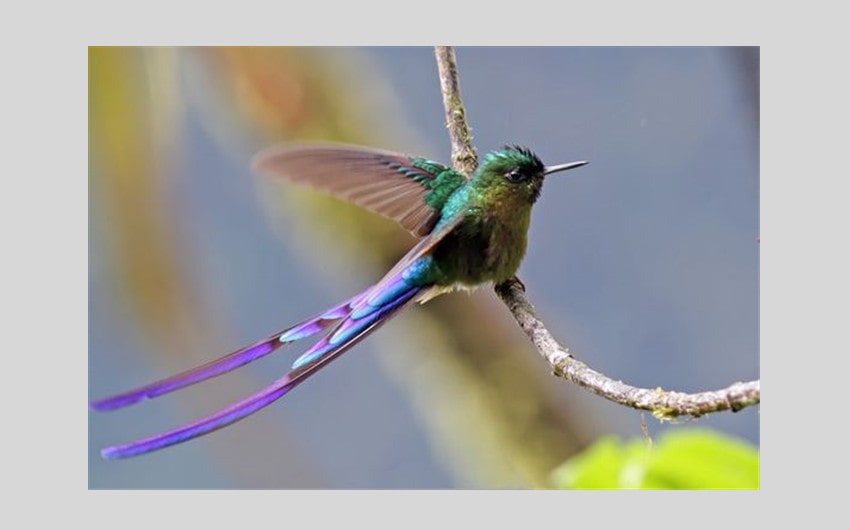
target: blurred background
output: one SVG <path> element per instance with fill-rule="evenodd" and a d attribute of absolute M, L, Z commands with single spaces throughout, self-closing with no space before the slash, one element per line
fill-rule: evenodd
<path fill-rule="evenodd" d="M 398 150 L 449 163 L 450 149 L 432 48 L 93 48 L 89 48 L 89 400 L 123 391 L 223 355 L 326 308 L 375 282 L 415 241 L 391 222 L 320 194 L 251 174 L 250 159 L 257 150 L 280 141 L 332 140 Z M 548 164 L 587 158 L 592 165 L 548 180 L 533 216 L 528 253 L 520 272 L 530 297 L 555 337 L 589 366 L 630 384 L 691 392 L 716 389 L 759 377 L 759 48 L 458 48 L 461 87 L 479 155 L 507 143 L 527 145 Z M 543 488 L 551 486 L 551 470 L 602 435 L 641 436 L 642 413 L 607 402 L 553 376 L 488 286 L 470 295 L 457 293 L 405 312 L 278 403 L 221 431 L 153 454 L 120 461 L 101 460 L 99 449 L 173 428 L 236 401 L 277 379 L 309 340 L 215 380 L 123 410 L 89 415 L 89 488 L 97 489 L 150 488 Z M 759 444 L 759 407 L 671 424 L 645 417 L 651 436 L 698 424 Z"/>

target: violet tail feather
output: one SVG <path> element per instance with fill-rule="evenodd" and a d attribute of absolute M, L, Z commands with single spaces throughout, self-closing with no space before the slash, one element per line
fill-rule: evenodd
<path fill-rule="evenodd" d="M 131 405 L 146 399 L 151 399 L 224 374 L 270 354 L 284 344 L 308 337 L 325 329 L 346 316 L 353 306 L 359 302 L 365 293 L 361 293 L 333 308 L 271 336 L 266 339 L 195 368 L 187 370 L 178 374 L 126 392 L 90 402 L 91 409 L 101 411 L 114 410 Z"/>
<path fill-rule="evenodd" d="M 101 451 L 101 457 L 108 459 L 124 458 L 147 453 L 185 441 L 189 440 L 227 426 L 251 414 L 275 401 L 284 395 L 300 381 L 286 376 L 255 395 L 228 407 L 214 414 L 173 430 L 125 444 L 106 448 Z"/>
<path fill-rule="evenodd" d="M 369 303 L 363 298 L 370 290 L 354 298 L 343 321 L 328 335 L 319 340 L 309 351 L 309 357 L 283 377 L 261 391 L 243 400 L 206 417 L 167 432 L 125 444 L 105 448 L 100 452 L 103 457 L 109 459 L 125 458 L 147 453 L 196 438 L 227 426 L 248 416 L 271 404 L 282 397 L 321 368 L 359 342 L 386 322 L 401 309 L 416 299 L 416 295 L 422 291 L 421 287 L 409 286 L 405 289 L 395 290 L 391 299 L 385 299 L 381 307 L 359 318 L 352 318 L 351 313 L 358 308 Z"/>

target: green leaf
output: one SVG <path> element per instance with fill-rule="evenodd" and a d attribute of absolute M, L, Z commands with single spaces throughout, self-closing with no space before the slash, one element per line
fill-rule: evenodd
<path fill-rule="evenodd" d="M 573 489 L 758 489 L 760 466 L 758 449 L 747 442 L 707 429 L 689 429 L 669 432 L 662 436 L 657 443 L 649 447 L 644 439 L 638 438 L 622 443 L 615 437 L 605 437 L 582 453 L 572 458 L 557 468 L 551 475 L 556 488 Z"/>
<path fill-rule="evenodd" d="M 705 429 L 674 431 L 665 436 L 649 460 L 643 488 L 686 489 L 759 489 L 760 464 L 758 450 L 746 442 Z"/>

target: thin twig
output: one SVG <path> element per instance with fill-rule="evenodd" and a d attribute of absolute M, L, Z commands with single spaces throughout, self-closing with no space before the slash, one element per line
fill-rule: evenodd
<path fill-rule="evenodd" d="M 727 410 L 737 411 L 760 402 L 760 384 L 758 380 L 744 383 L 739 382 L 720 390 L 689 394 L 680 392 L 666 391 L 660 388 L 650 389 L 637 388 L 611 379 L 587 366 L 573 357 L 566 348 L 559 345 L 536 315 L 533 307 L 527 298 L 521 283 L 517 280 L 510 280 L 495 287 L 497 294 L 507 306 L 520 326 L 552 368 L 554 373 L 607 399 L 636 409 L 650 411 L 657 419 L 671 419 L 683 415 L 698 417 L 710 413 Z"/>
<path fill-rule="evenodd" d="M 721 390 L 693 393 L 666 391 L 660 388 L 650 389 L 637 388 L 612 379 L 590 368 L 573 357 L 567 348 L 562 346 L 554 339 L 540 319 L 526 296 L 522 282 L 516 277 L 495 287 L 496 293 L 509 309 L 520 326 L 546 361 L 550 364 L 555 375 L 562 377 L 598 395 L 617 403 L 636 409 L 650 411 L 657 418 L 662 420 L 685 416 L 698 417 L 710 413 L 728 410 L 735 411 L 760 403 L 760 381 L 739 382 Z M 459 88 L 457 69 L 453 47 L 435 47 L 441 86 L 452 150 L 453 167 L 468 176 L 472 174 L 477 165 L 477 155 L 472 143 Z"/>
<path fill-rule="evenodd" d="M 468 177 L 472 175 L 477 167 L 478 161 L 477 153 L 472 143 L 472 136 L 465 115 L 465 109 L 460 92 L 454 48 L 445 46 L 436 46 L 435 51 L 442 94 L 446 115 L 446 121 L 452 148 L 452 159 L 453 167 Z"/>

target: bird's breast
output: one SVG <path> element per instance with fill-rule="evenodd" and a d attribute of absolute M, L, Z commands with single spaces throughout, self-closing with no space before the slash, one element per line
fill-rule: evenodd
<path fill-rule="evenodd" d="M 504 281 L 515 275 L 525 254 L 527 242 L 528 219 L 523 217 L 521 211 L 515 216 L 506 219 L 502 217 L 490 216 L 472 211 L 461 224 L 441 241 L 435 248 L 433 256 L 434 262 L 441 272 L 439 285 L 459 284 L 471 286 L 490 281 L 497 283 Z"/>

